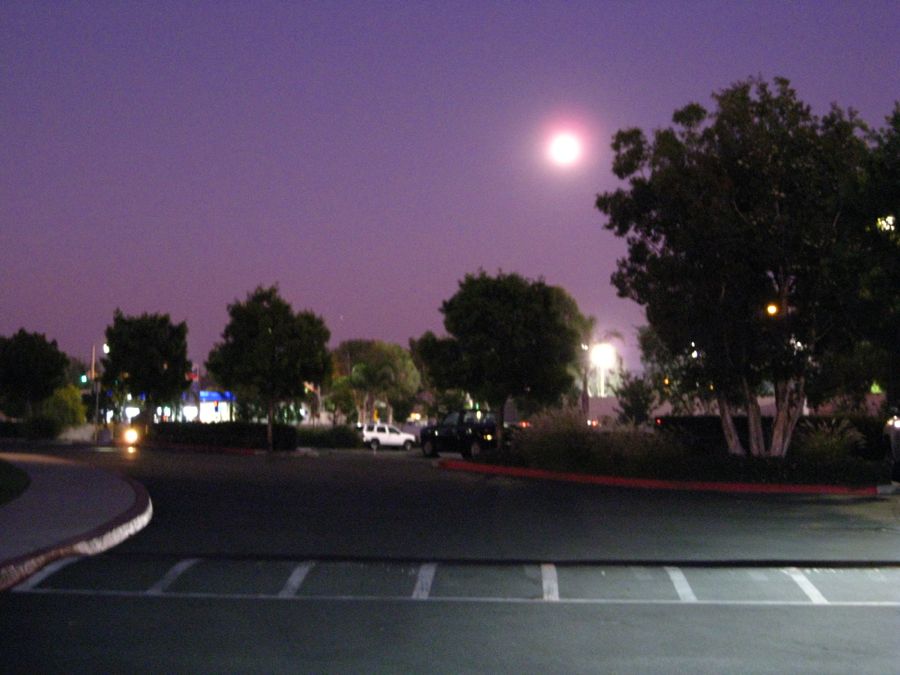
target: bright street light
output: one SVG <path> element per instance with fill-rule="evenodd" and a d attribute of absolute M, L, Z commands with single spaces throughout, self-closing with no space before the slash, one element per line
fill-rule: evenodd
<path fill-rule="evenodd" d="M 615 366 L 617 358 L 615 347 L 610 343 L 605 342 L 594 345 L 591 349 L 590 356 L 592 365 L 600 370 L 600 398 L 606 398 L 606 374 L 607 370 Z"/>

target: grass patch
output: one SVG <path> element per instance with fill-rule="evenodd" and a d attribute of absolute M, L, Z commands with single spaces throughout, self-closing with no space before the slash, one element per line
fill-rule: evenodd
<path fill-rule="evenodd" d="M 14 499 L 23 493 L 30 483 L 30 480 L 26 472 L 7 462 L 0 460 L 0 505 L 4 504 Z"/>

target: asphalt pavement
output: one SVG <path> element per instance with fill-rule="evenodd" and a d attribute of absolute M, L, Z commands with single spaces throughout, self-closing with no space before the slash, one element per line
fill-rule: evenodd
<path fill-rule="evenodd" d="M 16 453 L 0 453 L 0 457 L 26 471 L 31 479 L 28 489 L 19 497 L 0 507 L 0 590 L 15 586 L 53 561 L 67 556 L 96 554 L 115 546 L 142 529 L 150 522 L 153 511 L 151 499 L 143 486 L 129 477 L 85 464 L 47 455 Z M 527 476 L 515 476 L 522 478 L 580 481 L 578 477 L 540 472 Z M 484 471 L 486 467 L 460 462 L 441 462 L 447 469 Z M 674 483 L 664 486 L 655 481 L 653 485 L 642 485 L 640 481 L 629 481 L 635 485 L 618 485 L 624 487 L 670 489 L 679 487 Z M 871 492 L 890 493 L 897 489 L 890 486 L 873 487 Z M 745 492 L 753 488 L 745 485 L 733 485 L 734 492 Z M 716 484 L 715 491 L 729 491 L 728 484 Z M 758 486 L 761 491 L 768 492 L 767 486 Z"/>

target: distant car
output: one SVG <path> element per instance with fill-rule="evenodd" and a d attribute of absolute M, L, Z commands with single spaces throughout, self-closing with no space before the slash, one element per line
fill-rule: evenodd
<path fill-rule="evenodd" d="M 396 426 L 380 423 L 370 423 L 363 426 L 362 435 L 364 444 L 375 450 L 382 446 L 391 447 L 398 447 L 407 450 L 411 449 L 415 443 L 416 439 L 414 435 L 401 431 Z"/>

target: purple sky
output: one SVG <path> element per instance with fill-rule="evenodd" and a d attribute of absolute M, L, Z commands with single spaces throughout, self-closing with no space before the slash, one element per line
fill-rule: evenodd
<path fill-rule="evenodd" d="M 378 338 L 403 344 L 429 329 L 442 332 L 439 306 L 468 271 L 515 271 L 566 288 L 602 330 L 617 329 L 627 337 L 626 366 L 638 366 L 632 333 L 644 320 L 639 306 L 617 298 L 608 280 L 624 245 L 602 229 L 603 217 L 593 207 L 595 193 L 614 188 L 608 141 L 618 128 L 666 126 L 674 109 L 751 75 L 786 76 L 818 114 L 832 102 L 857 108 L 865 120 L 880 127 L 900 95 L 900 7 L 896 0 L 789 2 L 379 2 L 15 2 L 0 4 L 0 335 L 23 328 L 45 334 L 72 356 L 87 360 L 118 306 L 127 314 L 163 311 L 188 324 L 191 358 L 202 363 L 225 327 L 228 305 L 260 284 L 276 283 L 295 309 L 310 309 L 326 318 L 334 344 L 348 338 Z M 585 161 L 566 170 L 551 166 L 543 155 L 549 132 L 566 124 L 586 136 Z"/>

